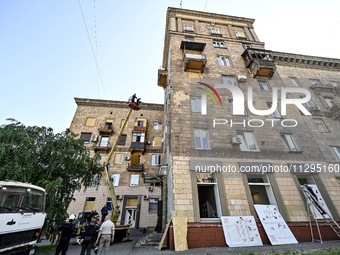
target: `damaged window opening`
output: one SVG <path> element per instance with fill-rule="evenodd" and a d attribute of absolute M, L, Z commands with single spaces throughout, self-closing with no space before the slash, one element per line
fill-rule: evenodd
<path fill-rule="evenodd" d="M 272 205 L 276 205 L 275 197 L 271 188 L 270 183 L 267 177 L 267 175 L 259 174 L 247 174 L 248 183 L 250 188 L 251 194 L 253 200 L 253 204 L 261 204 Z"/>
<path fill-rule="evenodd" d="M 217 183 L 215 177 L 215 175 L 210 173 L 197 173 L 197 177 L 196 175 L 197 180 L 198 196 L 200 208 L 199 207 L 200 217 L 202 219 L 213 218 L 217 218 L 221 217 L 221 210 L 218 192 Z"/>

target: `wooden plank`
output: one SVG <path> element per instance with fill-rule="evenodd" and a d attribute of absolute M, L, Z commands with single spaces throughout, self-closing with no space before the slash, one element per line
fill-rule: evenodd
<path fill-rule="evenodd" d="M 187 217 L 173 217 L 173 223 L 174 235 L 175 251 L 184 251 L 188 250 L 187 235 Z"/>
<path fill-rule="evenodd" d="M 163 234 L 162 238 L 158 247 L 158 250 L 161 250 L 166 236 L 170 226 L 172 219 L 171 217 L 166 226 L 166 228 Z"/>

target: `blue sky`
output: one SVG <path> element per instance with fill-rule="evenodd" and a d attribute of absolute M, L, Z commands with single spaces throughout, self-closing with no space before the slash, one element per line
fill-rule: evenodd
<path fill-rule="evenodd" d="M 69 127 L 76 109 L 74 97 L 114 100 L 125 100 L 135 92 L 146 103 L 163 103 L 163 89 L 157 86 L 157 72 L 162 62 L 166 11 L 168 6 L 180 8 L 180 0 L 158 1 L 146 0 L 142 1 L 132 0 L 123 1 L 95 0 L 80 0 L 90 37 L 101 75 L 99 76 L 79 5 L 78 0 L 45 1 L 41 0 L 1 0 L 0 5 L 0 86 L 2 94 L 0 102 L 0 125 L 9 123 L 6 118 L 14 118 L 28 126 L 34 125 L 51 127 L 58 133 Z M 340 1 L 335 0 L 317 1 L 309 1 L 237 0 L 183 0 L 183 8 L 257 19 L 254 26 L 259 39 L 265 42 L 267 49 L 278 51 L 335 58 L 340 58 L 338 43 L 340 39 Z"/>

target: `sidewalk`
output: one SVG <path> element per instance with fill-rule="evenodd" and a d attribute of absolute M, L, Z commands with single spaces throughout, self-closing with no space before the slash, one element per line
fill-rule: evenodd
<path fill-rule="evenodd" d="M 207 254 L 236 254 L 246 252 L 260 252 L 283 251 L 309 251 L 314 250 L 331 248 L 340 247 L 340 240 L 338 241 L 329 241 L 322 243 L 324 244 L 313 242 L 315 243 L 309 242 L 302 243 L 291 245 L 284 245 L 276 246 L 268 245 L 248 247 L 239 247 L 235 248 L 225 247 L 216 247 L 189 249 L 188 251 L 178 252 L 167 250 L 158 251 L 157 247 L 152 249 L 144 248 L 134 248 L 131 253 L 133 255 L 159 254 L 165 254 L 163 255 L 172 254 L 202 254 L 200 255 Z"/>
<path fill-rule="evenodd" d="M 130 238 L 132 242 L 121 242 L 110 246 L 109 254 L 130 255 L 157 255 L 162 254 L 166 255 L 171 254 L 198 254 L 202 255 L 207 254 L 235 254 L 247 252 L 261 252 L 284 251 L 309 251 L 314 250 L 331 248 L 340 247 L 340 241 L 327 241 L 322 244 L 318 242 L 308 242 L 291 245 L 284 245 L 276 246 L 268 245 L 248 247 L 239 247 L 235 248 L 225 247 L 216 247 L 202 248 L 190 249 L 187 251 L 178 252 L 166 249 L 159 251 L 156 246 L 135 247 L 135 245 L 141 237 L 134 236 Z M 74 241 L 71 242 L 67 255 L 79 255 L 81 248 L 79 245 L 75 245 Z M 44 245 L 49 245 L 49 241 L 44 241 L 38 244 L 39 246 Z M 54 252 L 47 254 L 54 254 Z M 90 254 L 94 254 L 93 252 Z"/>

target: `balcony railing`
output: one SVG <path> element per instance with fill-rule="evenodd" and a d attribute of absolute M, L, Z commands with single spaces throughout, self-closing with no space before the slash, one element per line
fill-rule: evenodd
<path fill-rule="evenodd" d="M 244 52 L 243 51 L 242 58 L 243 58 L 247 68 L 249 68 L 253 75 L 257 77 L 271 77 L 274 73 L 276 69 L 275 61 L 273 59 L 270 51 L 262 49 L 247 48 Z"/>
<path fill-rule="evenodd" d="M 184 55 L 184 59 L 185 71 L 189 70 L 190 69 L 199 70 L 202 72 L 204 72 L 204 70 L 207 60 L 206 61 L 206 56 L 203 54 L 197 54 L 189 53 L 185 53 Z"/>
<path fill-rule="evenodd" d="M 142 172 L 144 169 L 144 164 L 129 164 L 127 168 L 128 171 L 137 171 Z"/>
<path fill-rule="evenodd" d="M 101 125 L 100 128 L 98 128 L 99 133 L 108 133 L 110 134 L 114 132 L 114 130 L 112 126 L 113 125 Z"/>
<path fill-rule="evenodd" d="M 167 71 L 163 69 L 159 69 L 158 72 L 158 86 L 165 88 L 166 88 L 167 84 Z"/>
<path fill-rule="evenodd" d="M 101 142 L 93 146 L 94 150 L 97 151 L 110 151 L 112 147 L 110 143 L 108 142 Z"/>
<path fill-rule="evenodd" d="M 182 41 L 181 44 L 180 48 L 186 50 L 192 50 L 199 51 L 203 51 L 206 45 L 206 43 L 202 43 L 189 41 Z"/>
<path fill-rule="evenodd" d="M 144 134 L 147 130 L 147 127 L 145 126 L 146 127 L 142 126 L 144 127 L 140 126 L 134 126 L 133 131 L 143 132 Z"/>
<path fill-rule="evenodd" d="M 331 109 L 331 111 L 332 115 L 335 120 L 340 120 L 340 104 L 339 102 L 335 102 Z"/>
<path fill-rule="evenodd" d="M 131 145 L 131 149 L 136 150 L 144 150 L 145 144 L 144 142 L 132 142 Z"/>

